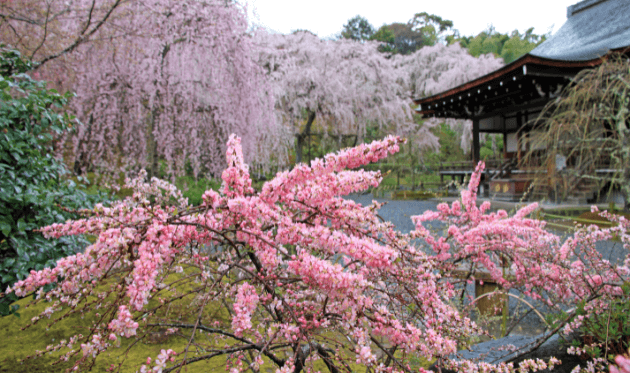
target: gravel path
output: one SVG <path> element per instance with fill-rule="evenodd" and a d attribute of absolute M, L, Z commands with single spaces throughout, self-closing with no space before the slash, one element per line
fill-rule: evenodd
<path fill-rule="evenodd" d="M 415 200 L 393 200 L 386 198 L 376 198 L 371 194 L 360 195 L 358 194 L 353 194 L 346 197 L 365 206 L 371 204 L 375 198 L 379 203 L 388 202 L 379 211 L 379 215 L 386 221 L 392 222 L 397 229 L 403 233 L 408 233 L 415 228 L 410 216 L 419 215 L 428 210 L 436 211 L 437 205 L 442 201 L 432 200 L 427 200 L 423 201 Z M 603 257 L 613 263 L 621 263 L 628 252 L 619 242 L 606 241 L 606 242 L 597 242 L 596 247 Z M 492 201 L 493 208 L 506 209 L 510 215 L 515 211 L 516 203 L 511 203 Z M 568 233 L 551 229 L 551 231 L 561 237 L 566 238 Z M 435 228 L 439 227 L 439 223 L 434 222 L 431 226 Z M 454 198 L 446 198 L 445 202 L 451 203 Z"/>
<path fill-rule="evenodd" d="M 423 201 L 409 200 L 393 200 L 385 198 L 376 198 L 371 194 L 359 195 L 353 194 L 346 197 L 346 198 L 362 204 L 364 206 L 370 205 L 374 199 L 380 202 L 388 202 L 379 211 L 379 215 L 386 221 L 392 222 L 397 229 L 403 233 L 408 233 L 416 228 L 411 220 L 411 216 L 419 215 L 428 210 L 435 210 L 439 202 L 432 200 Z"/>
<path fill-rule="evenodd" d="M 437 206 L 442 201 L 432 200 L 421 201 L 411 200 L 393 200 L 385 198 L 376 198 L 371 194 L 362 195 L 354 194 L 346 197 L 346 198 L 365 205 L 370 205 L 375 198 L 378 202 L 388 202 L 379 210 L 379 214 L 384 220 L 392 222 L 398 230 L 404 233 L 408 233 L 415 228 L 411 220 L 411 216 L 422 214 L 424 211 L 431 210 L 435 211 Z M 618 263 L 622 262 L 628 252 L 619 242 L 606 241 L 597 243 L 596 248 L 601 253 L 603 258 L 608 260 L 612 263 Z M 540 319 L 533 313 L 531 313 L 520 322 L 518 327 L 514 330 L 514 334 L 525 335 L 530 335 L 539 333 L 542 329 L 543 325 Z M 514 208 L 517 204 L 511 203 L 498 202 L 492 204 L 493 207 L 507 210 L 510 215 L 514 213 Z M 514 315 L 517 308 L 520 308 L 520 312 L 527 311 L 528 308 L 523 309 L 523 304 L 512 299 L 510 302 L 510 314 Z M 567 236 L 566 232 L 551 230 L 565 240 Z M 474 285 L 467 285 L 467 294 L 474 295 Z M 440 223 L 435 222 L 430 225 L 434 228 L 438 228 Z M 545 308 L 538 304 L 537 305 L 544 314 Z M 452 202 L 453 198 L 447 198 L 446 202 Z M 526 298 L 528 301 L 533 302 L 530 298 Z"/>

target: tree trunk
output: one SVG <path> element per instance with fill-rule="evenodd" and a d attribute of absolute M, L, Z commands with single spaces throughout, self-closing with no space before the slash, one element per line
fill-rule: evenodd
<path fill-rule="evenodd" d="M 85 141 L 80 140 L 79 146 L 77 147 L 79 154 L 75 158 L 73 166 L 73 171 L 75 175 L 81 175 L 88 172 L 89 170 L 90 163 L 88 162 L 87 151 L 81 149 L 84 143 L 89 145 L 91 138 L 93 121 L 93 117 L 94 116 L 90 115 L 87 125 L 87 135 Z"/>
<path fill-rule="evenodd" d="M 310 136 L 312 125 L 316 116 L 316 112 L 309 112 L 307 122 L 305 128 L 302 133 L 297 135 L 296 148 L 296 164 L 303 163 L 303 155 L 304 147 L 306 143 L 306 139 Z"/>
<path fill-rule="evenodd" d="M 153 177 L 157 177 L 158 166 L 157 155 L 157 144 L 155 140 L 154 133 L 155 124 L 157 119 L 157 109 L 154 108 L 150 113 L 146 133 L 146 140 L 147 162 L 147 172 L 149 179 Z"/>
<path fill-rule="evenodd" d="M 150 110 L 149 118 L 146 133 L 147 170 L 148 178 L 157 177 L 158 169 L 157 145 L 154 134 L 155 128 L 161 111 L 164 107 L 160 100 L 161 96 L 159 88 L 156 92 L 156 97 L 154 105 Z M 170 44 L 166 44 L 163 48 L 161 55 L 160 68 L 160 73 L 164 78 L 164 66 L 167 54 L 170 52 Z M 165 88 L 165 95 L 168 91 L 168 82 Z"/>
<path fill-rule="evenodd" d="M 626 170 L 624 170 L 624 177 L 622 178 L 621 187 L 620 186 L 621 193 L 624 199 L 624 212 L 629 213 L 630 213 L 630 170 L 629 171 L 626 167 Z"/>

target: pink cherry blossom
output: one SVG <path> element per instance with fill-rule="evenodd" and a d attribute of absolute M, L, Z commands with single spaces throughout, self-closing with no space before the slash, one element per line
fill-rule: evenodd
<path fill-rule="evenodd" d="M 396 152 L 403 140 L 395 136 L 347 149 L 278 174 L 258 192 L 251 189 L 251 180 L 238 136 L 230 136 L 226 155 L 228 162 L 220 192 L 206 191 L 202 206 L 189 206 L 178 191 L 167 182 L 155 179 L 147 182 L 144 173 L 127 183 L 135 192 L 124 200 L 82 212 L 84 218 L 42 228 L 47 238 L 89 233 L 97 238 L 85 251 L 59 260 L 55 267 L 35 272 L 6 290 L 24 296 L 37 292 L 36 302 L 50 301 L 54 303 L 31 321 L 34 325 L 55 312 L 62 316 L 76 312 L 110 318 L 93 325 L 87 333 L 50 345 L 47 351 L 65 351 L 62 360 L 81 352 L 75 367 L 87 367 L 112 347 L 106 340 L 120 342 L 119 336 L 140 338 L 157 327 L 192 341 L 176 353 L 166 349 L 139 369 L 156 372 L 195 363 L 190 350 L 199 348 L 209 351 L 208 360 L 224 354 L 234 372 L 249 369 L 243 359 L 251 351 L 282 372 L 313 369 L 317 359 L 343 370 L 345 355 L 380 372 L 405 371 L 408 356 L 421 356 L 450 369 L 474 372 L 540 370 L 556 362 L 526 361 L 519 367 L 450 359 L 461 345 L 486 332 L 467 315 L 474 303 L 462 301 L 463 309 L 455 306 L 455 297 L 462 297 L 462 286 L 483 274 L 506 290 L 560 311 L 584 302 L 584 313 L 560 323 L 554 332 L 568 332 L 579 327 L 589 315 L 601 314 L 611 299 L 622 294 L 620 284 L 629 280 L 628 259 L 620 265 L 608 263 L 596 249 L 596 242 L 617 237 L 630 248 L 629 221 L 607 214 L 617 225 L 611 228 L 581 227 L 565 243 L 545 229 L 545 223 L 528 217 L 538 206 L 531 204 L 511 215 L 504 211 L 492 211 L 488 203 L 477 205 L 477 191 L 483 165 L 479 166 L 459 200 L 412 218 L 417 228 L 408 235 L 397 232 L 391 224 L 382 222 L 376 215 L 381 204 L 363 206 L 342 197 L 347 194 L 367 189 L 381 182 L 381 173 L 352 170 Z M 447 224 L 439 232 L 423 225 L 432 219 Z M 46 293 L 40 287 L 54 283 L 59 285 Z M 215 315 L 229 314 L 228 321 Z M 80 352 L 71 348 L 80 343 Z M 399 352 L 390 356 L 393 346 Z"/>

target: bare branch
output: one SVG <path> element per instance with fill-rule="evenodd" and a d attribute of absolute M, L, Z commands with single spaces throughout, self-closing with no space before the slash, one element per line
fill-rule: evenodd
<path fill-rule="evenodd" d="M 121 4 L 122 0 L 117 0 L 110 8 L 103 18 L 87 33 L 83 33 L 78 36 L 73 43 L 61 51 L 48 56 L 38 62 L 38 68 L 48 62 L 61 56 L 71 52 L 75 49 L 81 44 L 88 41 L 90 37 L 104 25 L 111 15 L 116 8 Z"/>

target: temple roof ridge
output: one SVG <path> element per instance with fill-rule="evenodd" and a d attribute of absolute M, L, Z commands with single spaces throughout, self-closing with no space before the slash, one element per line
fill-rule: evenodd
<path fill-rule="evenodd" d="M 585 61 L 598 58 L 606 54 L 611 50 L 621 49 L 630 45 L 630 0 L 585 0 L 568 7 L 567 12 L 568 18 L 564 25 L 551 37 L 529 53 L 534 56 L 555 60 L 568 61 Z"/>

